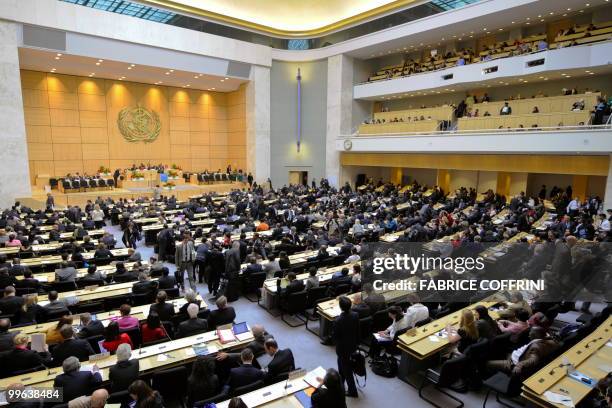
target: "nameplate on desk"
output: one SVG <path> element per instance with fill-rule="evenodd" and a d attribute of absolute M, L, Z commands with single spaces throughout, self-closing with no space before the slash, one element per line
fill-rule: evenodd
<path fill-rule="evenodd" d="M 262 397 L 267 397 L 271 395 L 273 393 L 270 391 L 264 393 L 263 392 Z"/>
<path fill-rule="evenodd" d="M 84 287 L 84 289 L 87 291 L 93 291 L 97 289 L 98 287 L 98 285 L 89 285 Z"/>

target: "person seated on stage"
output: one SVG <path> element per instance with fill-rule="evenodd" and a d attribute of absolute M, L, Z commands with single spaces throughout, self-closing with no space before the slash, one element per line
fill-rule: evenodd
<path fill-rule="evenodd" d="M 546 330 L 540 327 L 532 327 L 529 333 L 529 343 L 516 349 L 510 354 L 506 360 L 492 360 L 487 362 L 487 368 L 493 371 L 500 371 L 522 378 L 533 373 L 536 369 L 540 367 L 548 356 L 559 348 L 559 344 L 554 339 L 547 337 Z"/>
<path fill-rule="evenodd" d="M 205 332 L 208 330 L 208 324 L 206 320 L 198 318 L 199 306 L 194 303 L 190 303 L 187 308 L 187 313 L 190 318 L 185 321 L 180 323 L 178 329 L 177 338 L 187 337 L 193 335 Z"/>
<path fill-rule="evenodd" d="M 193 403 L 207 399 L 218 394 L 220 390 L 220 384 L 219 379 L 216 373 L 215 360 L 212 356 L 198 356 L 193 364 L 191 373 L 187 380 L 187 398 L 188 406 L 195 406 Z"/>
<path fill-rule="evenodd" d="M 104 331 L 104 326 L 102 322 L 98 320 L 93 320 L 91 314 L 86 312 L 80 314 L 80 328 L 78 332 L 77 337 L 82 339 L 94 336 L 103 335 Z"/>
<path fill-rule="evenodd" d="M 139 326 L 139 319 L 130 315 L 131 311 L 131 306 L 127 304 L 121 305 L 119 310 L 121 315 L 118 317 L 114 317 L 110 320 L 117 322 L 119 329 L 124 330 L 131 329 Z"/>
<path fill-rule="evenodd" d="M 49 303 L 47 305 L 43 306 L 43 310 L 46 317 L 51 315 L 56 316 L 61 313 L 70 314 L 65 302 L 63 300 L 59 300 L 58 297 L 59 296 L 58 292 L 53 290 L 48 293 L 48 299 Z"/>
<path fill-rule="evenodd" d="M 265 341 L 264 347 L 267 354 L 272 357 L 272 359 L 266 368 L 267 373 L 266 374 L 265 379 L 267 383 L 273 382 L 280 375 L 295 370 L 295 364 L 293 354 L 289 348 L 282 350 L 279 349 L 278 344 L 275 339 L 271 338 Z"/>
<path fill-rule="evenodd" d="M 130 384 L 139 378 L 139 360 L 136 358 L 131 360 L 132 351 L 129 344 L 120 344 L 117 349 L 116 354 L 117 363 L 109 368 L 109 373 L 110 391 L 113 393 L 127 390 Z"/>
<path fill-rule="evenodd" d="M 346 408 L 346 397 L 343 385 L 343 382 L 340 375 L 336 369 L 331 368 L 328 369 L 323 379 L 317 378 L 321 384 L 311 395 L 311 400 L 312 408 Z"/>
<path fill-rule="evenodd" d="M 175 313 L 174 305 L 170 303 L 166 303 L 167 297 L 167 293 L 161 289 L 157 294 L 156 298 L 156 302 L 150 306 L 149 313 L 154 312 L 158 314 L 161 321 L 170 321 L 172 317 Z"/>
<path fill-rule="evenodd" d="M 102 344 L 102 347 L 113 354 L 117 349 L 120 344 L 129 344 L 131 349 L 133 346 L 132 341 L 127 333 L 121 333 L 117 321 L 111 321 L 106 328 L 104 335 L 105 339 Z"/>
<path fill-rule="evenodd" d="M 46 344 L 53 344 L 62 343 L 63 339 L 60 329 L 65 325 L 72 325 L 73 321 L 73 317 L 69 315 L 66 315 L 61 317 L 55 325 L 49 327 L 46 331 Z"/>
<path fill-rule="evenodd" d="M 15 344 L 11 350 L 0 354 L 0 373 L 2 377 L 16 376 L 20 372 L 38 367 L 41 369 L 52 361 L 47 349 L 43 352 L 38 352 L 28 348 L 29 336 L 25 334 L 19 333 L 14 336 L 13 343 Z"/>
<path fill-rule="evenodd" d="M 186 303 L 182 305 L 179 309 L 179 314 L 187 315 L 187 309 L 189 305 L 193 304 L 197 305 L 198 309 L 198 311 L 201 305 L 201 301 L 197 298 L 198 294 L 193 290 L 188 288 L 185 292 L 184 297 L 186 301 Z"/>
<path fill-rule="evenodd" d="M 63 341 L 52 349 L 53 366 L 60 366 L 64 360 L 69 357 L 72 356 L 76 357 L 79 361 L 86 361 L 94 352 L 91 346 L 87 340 L 74 338 L 74 331 L 71 325 L 65 324 L 60 328 L 60 334 L 62 335 Z"/>
<path fill-rule="evenodd" d="M 97 365 L 93 365 L 92 371 L 80 371 L 81 365 L 77 357 L 69 356 L 62 363 L 63 373 L 54 378 L 53 387 L 59 388 L 63 388 L 63 401 L 70 401 L 84 395 L 90 395 L 92 391 L 99 387 L 103 381 Z"/>
<path fill-rule="evenodd" d="M 236 317 L 236 314 L 234 308 L 230 306 L 227 306 L 227 299 L 225 296 L 221 296 L 215 301 L 217 309 L 211 311 L 208 317 L 208 326 L 210 330 L 213 330 L 220 326 L 227 324 L 232 323 Z"/>
<path fill-rule="evenodd" d="M 169 338 L 162 323 L 157 313 L 152 312 L 148 315 L 145 323 L 141 324 L 141 330 L 142 342 L 146 343 L 166 338 L 170 339 Z"/>
<path fill-rule="evenodd" d="M 132 294 L 140 294 L 152 296 L 157 291 L 158 287 L 158 281 L 152 281 L 147 273 L 141 271 L 138 276 L 138 282 L 134 283 L 132 287 Z"/>
<path fill-rule="evenodd" d="M 241 363 L 239 367 L 231 368 L 227 382 L 224 387 L 223 392 L 228 394 L 238 388 L 250 385 L 256 382 L 264 380 L 265 375 L 263 371 L 253 366 L 254 353 L 248 348 L 244 348 L 240 354 L 240 359 Z"/>

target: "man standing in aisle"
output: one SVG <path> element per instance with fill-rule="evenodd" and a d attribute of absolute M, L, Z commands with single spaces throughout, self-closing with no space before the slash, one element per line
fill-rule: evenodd
<path fill-rule="evenodd" d="M 195 248 L 194 243 L 189 232 L 183 232 L 183 239 L 180 243 L 176 245 L 175 256 L 176 271 L 175 276 L 177 283 L 179 283 L 181 290 L 185 290 L 184 279 L 184 272 L 186 271 L 191 289 L 195 291 L 196 289 L 194 273 L 195 253 Z"/>
<path fill-rule="evenodd" d="M 357 313 L 351 310 L 352 303 L 350 299 L 344 295 L 339 298 L 339 305 L 342 313 L 337 317 L 334 323 L 333 333 L 333 337 L 336 343 L 336 353 L 338 357 L 338 370 L 342 380 L 347 386 L 347 396 L 357 398 L 358 395 L 354 377 L 351 356 L 357 349 L 359 336 L 359 317 Z"/>

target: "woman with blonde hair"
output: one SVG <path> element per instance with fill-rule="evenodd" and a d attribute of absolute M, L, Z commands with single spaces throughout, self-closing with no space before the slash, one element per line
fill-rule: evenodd
<path fill-rule="evenodd" d="M 479 336 L 475 316 L 472 310 L 464 309 L 462 312 L 459 327 L 455 332 L 450 326 L 447 326 L 446 330 L 449 342 L 457 345 L 457 352 L 462 353 L 469 346 L 478 341 Z"/>
<path fill-rule="evenodd" d="M 38 303 L 38 299 L 37 294 L 28 294 L 24 296 L 24 304 L 20 309 L 18 314 L 19 324 L 30 323 L 35 323 L 43 321 L 44 310 Z"/>

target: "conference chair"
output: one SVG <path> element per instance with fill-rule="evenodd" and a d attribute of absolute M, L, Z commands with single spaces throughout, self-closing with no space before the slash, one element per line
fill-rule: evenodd
<path fill-rule="evenodd" d="M 121 305 L 126 304 L 130 304 L 131 299 L 129 294 L 122 295 L 109 297 L 103 299 L 104 305 L 104 310 L 109 311 L 119 309 Z"/>
<path fill-rule="evenodd" d="M 88 313 L 94 314 L 104 312 L 104 303 L 100 301 L 101 302 L 94 302 L 81 304 L 77 304 L 75 309 L 75 314 Z"/>
<path fill-rule="evenodd" d="M 210 404 L 217 403 L 226 400 L 229 396 L 225 393 L 220 393 L 207 399 L 191 403 L 189 403 L 189 406 L 193 406 L 195 408 L 203 408 L 209 405 Z"/>
<path fill-rule="evenodd" d="M 376 332 L 385 330 L 391 325 L 392 321 L 388 314 L 387 309 L 384 310 L 380 310 L 373 314 L 373 331 Z"/>
<path fill-rule="evenodd" d="M 210 310 L 206 308 L 203 308 L 199 310 L 197 317 L 201 319 L 207 320 L 209 315 L 210 315 Z"/>
<path fill-rule="evenodd" d="M 64 190 L 64 191 L 68 191 L 72 190 L 72 187 L 70 182 L 64 179 L 61 179 L 62 186 Z"/>
<path fill-rule="evenodd" d="M 281 299 L 280 309 L 281 311 L 281 320 L 291 327 L 298 327 L 306 324 L 307 318 L 303 316 L 306 314 L 308 296 L 306 290 L 294 293 L 293 293 L 286 297 L 283 302 Z M 286 319 L 285 314 L 289 314 L 301 323 L 296 324 Z"/>
<path fill-rule="evenodd" d="M 123 391 L 116 392 L 109 395 L 109 397 L 107 401 L 107 404 L 118 404 L 122 407 L 126 406 L 131 402 L 131 398 L 128 391 L 127 390 L 123 390 Z"/>
<path fill-rule="evenodd" d="M 50 178 L 49 181 L 50 188 L 53 190 L 53 189 L 57 189 L 58 185 L 58 179 L 54 178 Z"/>
<path fill-rule="evenodd" d="M 97 335 L 95 336 L 91 336 L 86 338 L 86 339 L 96 354 L 98 354 L 101 352 L 100 347 L 100 341 L 106 340 L 105 339 L 104 335 Z"/>
<path fill-rule="evenodd" d="M 489 360 L 497 360 L 504 359 L 509 352 L 515 347 L 512 341 L 512 333 L 505 333 L 495 336 L 490 340 L 489 349 Z"/>
<path fill-rule="evenodd" d="M 517 375 L 509 375 L 502 372 L 498 372 L 484 381 L 483 385 L 487 390 L 483 404 L 483 408 L 486 407 L 489 396 L 491 392 L 495 392 L 497 402 L 505 407 L 514 408 L 515 406 L 501 399 L 502 395 L 508 399 L 516 398 L 520 395 L 521 391 L 522 380 Z"/>
<path fill-rule="evenodd" d="M 179 288 L 175 287 L 176 288 L 164 289 L 165 293 L 166 292 L 168 299 L 174 299 L 180 297 L 180 295 Z"/>
<path fill-rule="evenodd" d="M 152 293 L 134 294 L 131 295 L 131 305 L 134 306 L 140 306 L 148 304 L 151 304 L 153 301 L 153 297 L 155 294 L 153 291 Z"/>
<path fill-rule="evenodd" d="M 86 287 L 95 285 L 100 286 L 104 286 L 105 281 L 102 279 L 98 279 L 96 280 L 77 280 L 76 282 L 77 288 L 81 289 Z"/>
<path fill-rule="evenodd" d="M 267 277 L 266 272 L 257 272 L 251 274 L 243 280 L 243 286 L 242 290 L 244 295 L 249 301 L 253 302 L 257 302 L 261 296 L 261 289 Z M 255 294 L 255 297 L 248 295 L 250 294 Z"/>
<path fill-rule="evenodd" d="M 257 390 L 265 386 L 263 379 L 250 384 L 241 387 L 237 387 L 232 393 L 232 396 L 237 397 Z"/>
<path fill-rule="evenodd" d="M 430 385 L 439 392 L 460 404 L 455 407 L 460 408 L 464 406 L 463 401 L 451 394 L 445 390 L 450 388 L 455 381 L 461 378 L 461 373 L 463 368 L 467 362 L 467 357 L 462 356 L 454 358 L 443 363 L 439 370 L 429 369 L 426 371 L 419 389 L 419 397 L 438 408 L 449 408 L 448 404 L 439 405 L 435 402 L 424 395 L 423 390 Z"/>
<path fill-rule="evenodd" d="M 76 282 L 74 281 L 64 281 L 66 282 L 59 281 L 55 281 L 51 283 L 51 285 L 52 289 L 58 292 L 60 292 L 73 291 L 77 289 Z"/>
<path fill-rule="evenodd" d="M 307 311 L 307 317 L 305 321 L 305 328 L 310 332 L 318 336 L 320 335 L 320 333 L 314 329 L 308 326 L 309 321 L 318 321 L 319 319 L 319 315 L 317 311 L 317 307 L 319 303 L 327 302 L 328 301 L 334 299 L 331 297 L 326 297 L 318 299 L 318 300 L 314 306 L 312 311 L 309 315 Z"/>
<path fill-rule="evenodd" d="M 186 367 L 182 366 L 153 373 L 152 380 L 152 388 L 158 391 L 162 396 L 164 400 L 164 404 L 169 404 L 170 402 L 177 401 L 183 407 L 185 407 L 185 396 L 187 393 L 187 383 L 188 371 Z"/>
<path fill-rule="evenodd" d="M 120 330 L 121 333 L 127 333 L 130 338 L 134 347 L 134 349 L 139 348 L 142 342 L 141 331 L 140 333 L 140 328 L 141 327 L 137 326 L 132 328 Z"/>
<path fill-rule="evenodd" d="M 108 187 L 111 189 L 115 186 L 114 179 L 108 179 L 106 182 Z"/>

